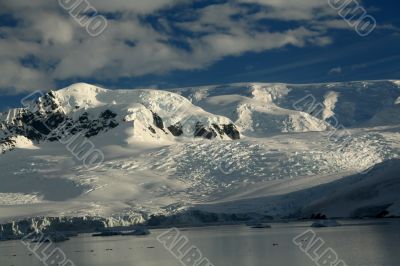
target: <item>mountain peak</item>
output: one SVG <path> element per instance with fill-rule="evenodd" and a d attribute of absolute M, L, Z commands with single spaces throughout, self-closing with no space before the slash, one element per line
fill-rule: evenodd
<path fill-rule="evenodd" d="M 64 92 L 69 93 L 67 92 L 84 91 L 82 92 L 91 91 L 99 92 L 102 91 L 107 91 L 107 89 L 102 88 L 95 85 L 90 84 L 81 82 L 79 83 L 75 83 L 68 86 L 59 90 L 56 91 L 59 92 Z"/>

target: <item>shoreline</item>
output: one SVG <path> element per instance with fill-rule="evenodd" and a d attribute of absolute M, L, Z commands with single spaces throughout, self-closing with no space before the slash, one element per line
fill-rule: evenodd
<path fill-rule="evenodd" d="M 287 219 L 259 219 L 235 220 L 227 221 L 184 223 L 183 221 L 174 223 L 169 222 L 162 224 L 154 225 L 148 224 L 149 220 L 144 223 L 134 223 L 125 225 L 111 226 L 106 226 L 105 221 L 110 218 L 92 217 L 36 217 L 12 222 L 5 224 L 0 224 L 0 242 L 19 240 L 34 232 L 46 235 L 62 234 L 67 236 L 74 237 L 84 234 L 90 234 L 102 232 L 123 231 L 133 230 L 139 227 L 144 227 L 150 230 L 168 229 L 173 228 L 186 229 L 231 226 L 246 226 L 250 227 L 261 224 L 266 225 L 288 224 L 301 223 L 309 223 L 308 228 L 315 222 L 332 221 L 338 221 L 341 227 L 342 226 L 384 225 L 385 223 L 395 221 L 400 223 L 400 217 L 388 217 L 380 218 L 364 217 L 350 218 L 306 219 L 299 219 L 295 218 Z M 39 224 L 41 222 L 47 222 L 47 227 Z M 10 229 L 13 230 L 11 234 Z"/>

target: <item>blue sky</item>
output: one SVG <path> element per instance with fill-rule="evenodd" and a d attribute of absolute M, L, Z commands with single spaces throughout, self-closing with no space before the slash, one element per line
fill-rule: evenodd
<path fill-rule="evenodd" d="M 104 32 L 95 38 L 91 36 L 56 1 L 40 0 L 33 1 L 21 0 L 5 0 L 0 3 L 0 102 L 0 110 L 18 106 L 18 99 L 31 91 L 61 88 L 75 82 L 88 82 L 102 85 L 109 88 L 127 88 L 150 87 L 165 88 L 251 81 L 267 82 L 305 83 L 375 79 L 400 79 L 400 18 L 398 14 L 400 3 L 396 0 L 375 1 L 367 0 L 357 2 L 377 21 L 377 26 L 372 33 L 364 37 L 357 34 L 356 30 L 338 15 L 338 11 L 328 5 L 328 0 L 224 0 L 206 1 L 167 0 L 89 0 L 96 12 L 86 12 L 85 16 L 105 15 L 108 25 Z"/>

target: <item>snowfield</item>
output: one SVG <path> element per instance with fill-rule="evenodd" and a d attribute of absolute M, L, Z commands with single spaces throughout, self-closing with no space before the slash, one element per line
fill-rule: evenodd
<path fill-rule="evenodd" d="M 106 226 L 126 225 L 154 220 L 153 215 L 167 219 L 171 217 L 189 222 L 203 222 L 202 218 L 190 216 L 194 211 L 219 215 L 228 221 L 227 215 L 238 217 L 309 218 L 318 214 L 330 217 L 377 217 L 400 216 L 400 136 L 399 115 L 400 81 L 363 81 L 344 83 L 297 85 L 283 84 L 236 84 L 176 89 L 168 91 L 148 90 L 108 90 L 87 84 L 76 84 L 58 91 L 50 92 L 26 108 L 11 110 L 0 115 L 0 146 L 3 152 L 0 157 L 0 223 L 21 222 L 0 226 L 0 233 L 7 237 L 22 235 L 32 228 L 47 228 L 57 219 L 79 224 L 91 219 L 96 227 L 101 221 Z M 105 156 L 97 167 L 86 167 L 74 152 L 80 148 L 65 145 L 64 138 L 82 134 Z M 320 110 L 310 108 L 310 102 Z"/>

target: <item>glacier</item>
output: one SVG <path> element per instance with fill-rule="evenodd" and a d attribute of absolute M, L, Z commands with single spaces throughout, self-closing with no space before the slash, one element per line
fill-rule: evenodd
<path fill-rule="evenodd" d="M 258 219 L 297 219 L 314 217 L 318 214 L 331 218 L 400 216 L 399 175 L 400 133 L 400 82 L 391 80 L 315 84 L 243 83 L 161 90 L 146 89 L 124 90 L 109 90 L 88 84 L 79 83 L 60 90 L 48 92 L 29 105 L 0 114 L 0 149 L 0 238 L 8 239 L 21 236 L 33 230 L 72 230 L 88 232 L 96 229 L 141 224 L 160 225 L 234 222 Z M 63 143 L 63 138 L 80 135 L 86 138 L 105 156 L 97 168 L 85 167 Z M 319 112 L 311 111 L 309 99 L 322 108 Z"/>

